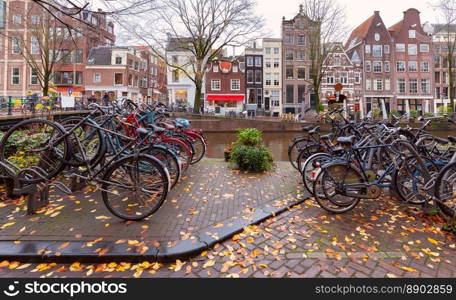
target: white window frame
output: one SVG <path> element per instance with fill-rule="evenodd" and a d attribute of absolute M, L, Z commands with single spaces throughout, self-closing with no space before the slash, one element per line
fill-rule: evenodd
<path fill-rule="evenodd" d="M 234 91 L 239 91 L 240 89 L 240 79 L 231 79 L 230 86 L 231 86 L 231 90 Z M 237 88 L 235 87 L 235 83 L 237 83 Z"/>
<path fill-rule="evenodd" d="M 371 61 L 365 61 L 365 68 L 366 72 L 371 72 L 372 68 L 371 63 Z"/>
<path fill-rule="evenodd" d="M 220 91 L 221 89 L 221 83 L 220 79 L 212 79 L 211 82 L 211 90 L 214 91 Z"/>
<path fill-rule="evenodd" d="M 22 24 L 22 16 L 19 14 L 13 14 L 12 19 L 13 24 L 17 24 L 18 25 Z"/>
<path fill-rule="evenodd" d="M 418 72 L 418 62 L 416 61 L 408 61 L 408 72 Z M 411 67 L 413 64 L 415 67 L 416 68 L 412 70 Z"/>
<path fill-rule="evenodd" d="M 423 61 L 421 62 L 420 71 L 423 72 L 428 72 L 430 71 L 429 67 L 430 69 L 430 65 L 429 61 Z M 425 65 L 427 65 L 427 68 L 424 68 Z"/>
<path fill-rule="evenodd" d="M 366 89 L 367 91 L 371 91 L 371 82 L 372 84 L 371 79 L 366 79 Z"/>
<path fill-rule="evenodd" d="M 384 64 L 384 68 L 385 72 L 390 72 L 391 70 L 391 68 L 390 61 L 385 61 Z"/>
<path fill-rule="evenodd" d="M 37 71 L 35 75 L 33 75 L 33 70 L 37 70 L 33 68 L 30 68 L 30 85 L 38 85 L 39 83 L 38 77 L 38 73 Z M 33 83 L 33 79 L 35 78 L 36 79 L 36 83 Z"/>
<path fill-rule="evenodd" d="M 373 57 L 382 57 L 383 55 L 383 49 L 382 45 L 373 45 L 372 48 L 372 53 Z M 381 52 L 379 53 L 378 54 L 378 49 Z"/>
<path fill-rule="evenodd" d="M 40 24 L 40 22 L 41 20 L 39 15 L 32 15 L 31 18 L 31 24 L 35 25 Z"/>
<path fill-rule="evenodd" d="M 280 48 L 276 47 L 274 49 L 274 54 L 280 54 Z"/>
<path fill-rule="evenodd" d="M 390 46 L 388 45 L 384 45 L 384 53 L 386 54 L 390 54 Z"/>
<path fill-rule="evenodd" d="M 19 38 L 20 37 L 12 37 L 11 42 L 11 48 L 12 54 L 20 54 L 21 52 L 21 42 Z M 16 50 L 18 51 L 15 51 Z"/>
<path fill-rule="evenodd" d="M 408 32 L 408 37 L 411 39 L 415 39 L 416 37 L 416 30 L 412 29 L 411 28 Z"/>
<path fill-rule="evenodd" d="M 396 46 L 396 52 L 404 52 L 406 51 L 406 47 L 404 43 L 397 43 Z"/>
<path fill-rule="evenodd" d="M 99 73 L 94 73 L 93 76 L 93 82 L 96 83 L 100 83 L 101 81 L 101 74 Z"/>
<path fill-rule="evenodd" d="M 430 80 L 426 78 L 422 78 L 420 83 L 421 85 L 421 92 L 426 94 L 430 93 Z M 424 88 L 426 85 L 426 91 Z M 425 83 L 423 86 L 423 82 Z"/>
<path fill-rule="evenodd" d="M 401 78 L 397 79 L 397 89 L 398 93 L 406 93 L 407 90 L 406 81 L 404 78 Z M 400 83 L 403 83 L 404 89 L 402 92 L 400 88 Z"/>
<path fill-rule="evenodd" d="M 271 54 L 271 47 L 266 47 L 265 50 L 265 54 Z"/>
<path fill-rule="evenodd" d="M 428 53 L 430 51 L 430 47 L 429 44 L 420 44 L 420 52 L 423 53 Z"/>
<path fill-rule="evenodd" d="M 219 68 L 217 64 L 215 64 L 214 63 L 212 72 L 214 73 L 218 73 L 219 72 Z"/>
<path fill-rule="evenodd" d="M 354 79 L 355 84 L 360 84 L 361 82 L 361 72 L 355 72 Z"/>
<path fill-rule="evenodd" d="M 18 67 L 12 67 L 11 70 L 11 85 L 20 85 L 20 68 Z M 14 70 L 18 70 L 18 75 L 14 75 Z M 17 78 L 18 79 L 18 83 L 14 83 L 14 78 Z"/>
<path fill-rule="evenodd" d="M 410 55 L 414 56 L 418 54 L 417 44 L 408 44 L 408 55 Z M 414 49 L 415 50 L 414 52 L 410 50 Z"/>
<path fill-rule="evenodd" d="M 271 86 L 272 84 L 272 74 L 270 73 L 265 73 L 265 86 Z"/>
<path fill-rule="evenodd" d="M 366 54 L 370 54 L 371 52 L 371 45 L 365 45 L 365 52 Z"/>
<path fill-rule="evenodd" d="M 383 62 L 381 61 L 373 61 L 372 69 L 373 73 L 382 73 L 383 69 Z M 376 70 L 376 67 L 380 67 L 380 70 Z"/>
<path fill-rule="evenodd" d="M 237 65 L 233 65 L 232 70 L 233 73 L 237 73 L 238 71 L 238 66 Z"/>
<path fill-rule="evenodd" d="M 260 56 L 256 56 L 255 59 L 255 67 L 261 67 L 262 65 L 262 57 Z"/>
<path fill-rule="evenodd" d="M 384 90 L 386 91 L 390 91 L 391 89 L 391 82 L 390 78 L 385 78 L 384 85 Z"/>
<path fill-rule="evenodd" d="M 407 67 L 406 69 L 406 65 L 405 61 L 397 61 L 396 64 L 396 72 L 401 72 L 401 73 L 406 71 Z M 399 64 L 402 64 L 403 68 L 402 70 L 399 70 Z"/>
<path fill-rule="evenodd" d="M 35 36 L 31 36 L 30 45 L 30 52 L 32 55 L 36 55 L 39 54 L 40 51 L 39 46 L 39 42 L 37 37 Z"/>

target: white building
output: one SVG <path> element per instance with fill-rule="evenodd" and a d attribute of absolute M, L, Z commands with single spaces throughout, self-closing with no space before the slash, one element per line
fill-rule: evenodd
<path fill-rule="evenodd" d="M 179 105 L 186 105 L 189 107 L 193 108 L 195 95 L 195 85 L 193 81 L 187 77 L 185 73 L 181 70 L 168 66 L 167 71 L 168 92 L 169 98 L 169 104 L 175 107 Z M 183 38 L 179 39 L 175 38 L 169 38 L 166 53 L 167 60 L 173 65 L 178 66 L 185 66 L 185 70 L 191 73 L 192 67 L 191 62 L 195 56 L 187 50 L 182 49 L 182 44 L 188 42 L 188 39 Z M 203 95 L 204 93 L 204 83 L 203 85 Z"/>
<path fill-rule="evenodd" d="M 280 116 L 282 113 L 282 101 L 281 97 L 282 91 L 282 76 L 281 72 L 282 68 L 281 63 L 282 59 L 281 55 L 282 51 L 282 40 L 277 38 L 264 38 L 262 43 L 263 47 L 263 57 L 264 61 L 263 72 L 264 96 L 265 110 L 270 111 L 272 116 Z"/>

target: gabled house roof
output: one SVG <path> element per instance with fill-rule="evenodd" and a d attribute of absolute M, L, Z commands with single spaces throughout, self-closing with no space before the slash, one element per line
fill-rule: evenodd
<path fill-rule="evenodd" d="M 365 38 L 366 37 L 369 30 L 375 17 L 375 15 L 373 15 L 370 17 L 353 30 L 348 40 L 347 41 L 346 45 L 347 49 L 348 47 L 352 41 L 353 40 L 355 39 L 359 41 Z"/>

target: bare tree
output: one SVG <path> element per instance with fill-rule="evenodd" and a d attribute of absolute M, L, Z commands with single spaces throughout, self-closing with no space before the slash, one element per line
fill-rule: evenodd
<path fill-rule="evenodd" d="M 434 3 L 434 7 L 439 14 L 438 18 L 439 22 L 434 29 L 434 34 L 436 34 L 442 38 L 445 46 L 442 50 L 444 60 L 447 64 L 443 66 L 447 69 L 448 77 L 448 96 L 450 100 L 450 104 L 453 112 L 455 111 L 455 104 L 456 80 L 455 75 L 456 60 L 454 56 L 456 49 L 456 0 L 438 0 Z"/>
<path fill-rule="evenodd" d="M 117 15 L 112 15 L 129 35 L 132 39 L 149 45 L 154 53 L 166 62 L 170 69 L 177 70 L 190 79 L 195 84 L 194 112 L 199 113 L 203 88 L 203 83 L 208 63 L 217 57 L 225 47 L 230 46 L 238 47 L 245 45 L 249 42 L 260 37 L 263 26 L 263 19 L 255 14 L 254 8 L 256 4 L 254 0 L 164 0 L 157 2 L 153 1 L 155 9 L 139 14 L 129 16 L 125 19 Z M 189 53 L 191 58 L 186 61 L 172 61 L 166 54 L 166 46 L 170 40 L 181 51 Z M 114 6 L 110 10 L 117 10 Z"/>
<path fill-rule="evenodd" d="M 346 18 L 344 8 L 339 5 L 336 0 L 304 0 L 303 5 L 303 12 L 308 17 L 309 21 L 308 35 L 307 40 L 308 54 L 310 62 L 310 77 L 315 96 L 316 108 L 318 113 L 320 110 L 320 90 L 322 80 L 326 73 L 329 64 L 325 64 L 326 58 L 334 51 L 333 42 L 340 41 L 344 38 L 347 31 L 346 22 Z"/>

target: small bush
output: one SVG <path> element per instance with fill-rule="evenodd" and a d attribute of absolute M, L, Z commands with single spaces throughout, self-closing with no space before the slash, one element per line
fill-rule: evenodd
<path fill-rule="evenodd" d="M 410 110 L 410 116 L 416 118 L 418 115 L 418 111 L 416 110 Z"/>
<path fill-rule="evenodd" d="M 262 137 L 262 132 L 256 129 L 249 128 L 240 130 L 239 130 L 237 139 L 233 144 L 232 150 L 230 154 L 230 161 L 236 165 L 239 170 L 254 172 L 263 172 L 268 170 L 272 167 L 273 159 L 270 150 L 263 144 Z"/>

